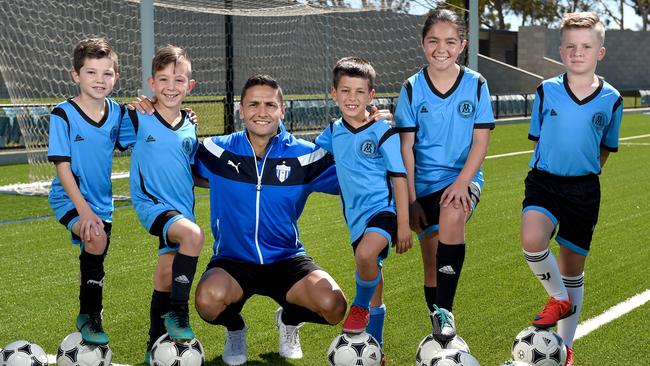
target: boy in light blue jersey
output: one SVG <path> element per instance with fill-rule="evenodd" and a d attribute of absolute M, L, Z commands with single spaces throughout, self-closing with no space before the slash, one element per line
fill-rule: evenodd
<path fill-rule="evenodd" d="M 108 97 L 119 77 L 117 70 L 117 55 L 106 39 L 92 38 L 79 41 L 73 52 L 73 68 L 71 74 L 80 91 L 78 95 L 59 104 L 51 111 L 50 120 L 48 159 L 56 164 L 57 175 L 53 181 L 49 196 L 49 203 L 57 218 L 71 233 L 71 239 L 74 244 L 80 244 L 80 311 L 76 321 L 76 326 L 86 343 L 102 345 L 110 342 L 103 328 L 101 315 L 103 295 L 104 259 L 109 246 L 112 221 L 113 204 L 111 180 L 112 158 L 117 142 L 118 131 L 124 108 Z"/>
<path fill-rule="evenodd" d="M 567 346 L 567 366 L 574 365 L 573 340 L 582 308 L 584 289 L 584 266 L 598 217 L 600 201 L 599 176 L 610 152 L 617 152 L 619 132 L 622 117 L 623 101 L 618 91 L 595 75 L 596 64 L 605 56 L 604 39 L 605 28 L 595 13 L 566 13 L 561 26 L 562 43 L 558 51 L 567 70 L 564 74 L 544 81 L 537 89 L 528 137 L 535 142 L 535 149 L 530 164 L 531 170 L 526 178 L 521 229 L 521 242 L 526 261 L 550 297 L 545 307 L 531 323 L 538 328 L 546 328 L 558 325 L 558 332 Z M 561 245 L 559 264 L 548 248 L 557 228 L 556 241 Z"/>
<path fill-rule="evenodd" d="M 315 143 L 333 154 L 336 161 L 337 175 L 342 195 L 341 199 L 355 257 L 356 267 L 356 294 L 349 313 L 342 327 L 344 333 L 360 333 L 366 330 L 383 346 L 383 328 L 386 310 L 382 296 L 383 289 L 382 262 L 388 255 L 391 242 L 397 245 L 397 253 L 403 253 L 411 247 L 410 231 L 408 221 L 408 195 L 405 170 L 400 153 L 399 135 L 385 120 L 367 122 L 369 113 L 366 109 L 374 97 L 375 70 L 366 60 L 356 57 L 347 57 L 338 61 L 333 70 L 332 98 L 336 101 L 343 117 L 329 124 L 316 139 Z"/>
<path fill-rule="evenodd" d="M 429 15 L 422 30 L 422 46 L 428 65 L 403 83 L 395 114 L 395 118 L 401 139 L 401 147 L 409 185 L 410 219 L 411 228 L 419 234 L 424 268 L 424 288 L 426 304 L 430 312 L 434 335 L 442 339 L 452 339 L 456 332 L 452 308 L 465 256 L 465 225 L 478 202 L 483 185 L 483 175 L 481 165 L 486 155 L 490 131 L 494 126 L 494 120 L 489 92 L 486 81 L 480 74 L 455 63 L 466 44 L 464 23 L 459 15 L 445 8 L 433 12 Z"/>
<path fill-rule="evenodd" d="M 198 259 L 204 240 L 203 232 L 194 221 L 194 184 L 191 167 L 198 146 L 195 125 L 181 107 L 184 96 L 193 89 L 195 82 L 191 77 L 191 62 L 186 52 L 178 47 L 166 46 L 157 50 L 152 65 L 153 74 L 148 81 L 157 98 L 153 115 L 143 115 L 131 110 L 124 118 L 120 131 L 120 140 L 126 146 L 133 146 L 130 174 L 130 185 L 133 204 L 141 223 L 151 234 L 159 237 L 158 262 L 154 276 L 154 290 L 152 296 L 150 312 L 151 320 L 146 360 L 150 357 L 151 345 L 166 331 L 175 340 L 191 340 L 194 336 L 189 320 L 188 301 Z"/>

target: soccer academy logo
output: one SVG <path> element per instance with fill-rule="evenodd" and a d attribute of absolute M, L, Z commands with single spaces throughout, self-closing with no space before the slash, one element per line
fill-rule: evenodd
<path fill-rule="evenodd" d="M 601 112 L 598 112 L 593 115 L 592 119 L 592 123 L 595 128 L 599 129 L 599 130 L 604 128 L 606 124 L 606 118 L 605 114 Z"/>
<path fill-rule="evenodd" d="M 276 168 L 276 175 L 278 179 L 280 182 L 284 182 L 289 176 L 291 172 L 291 167 L 286 165 L 284 160 L 281 165 L 277 165 Z"/>
<path fill-rule="evenodd" d="M 183 149 L 186 154 L 189 155 L 191 154 L 192 150 L 192 142 L 190 137 L 186 137 L 183 141 L 182 144 Z"/>
<path fill-rule="evenodd" d="M 459 103 L 457 107 L 458 113 L 464 118 L 470 118 L 474 113 L 474 106 L 472 102 L 467 100 Z"/>
<path fill-rule="evenodd" d="M 374 141 L 370 140 L 366 140 L 364 141 L 363 141 L 360 147 L 360 152 L 367 157 L 374 157 L 374 156 L 376 152 L 376 146 Z"/>

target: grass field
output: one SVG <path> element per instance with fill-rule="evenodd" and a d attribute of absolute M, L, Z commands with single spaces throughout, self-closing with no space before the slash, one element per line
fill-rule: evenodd
<path fill-rule="evenodd" d="M 484 165 L 486 186 L 477 211 L 467 227 L 468 252 L 454 307 L 459 334 L 466 340 L 481 365 L 498 365 L 509 357 L 510 346 L 516 333 L 525 327 L 547 299 L 543 289 L 525 264 L 518 241 L 523 182 L 530 154 L 487 159 Z M 52 217 L 45 197 L 21 197 L 4 195 L 0 197 L 0 346 L 19 339 L 32 339 L 51 354 L 56 353 L 58 343 L 73 330 L 78 307 L 78 250 L 70 245 L 64 228 Z M 586 296 L 582 319 L 593 318 L 626 299 L 650 288 L 648 268 L 650 261 L 650 204 L 645 195 L 650 189 L 650 137 L 622 140 L 619 153 L 612 154 L 601 176 L 602 195 L 601 212 L 585 274 Z M 157 241 L 142 229 L 132 208 L 123 204 L 115 211 L 111 249 L 106 263 L 105 298 L 105 328 L 110 335 L 115 364 L 137 364 L 142 362 L 148 327 L 148 314 Z M 392 365 L 413 365 L 416 346 L 431 328 L 424 305 L 422 290 L 422 270 L 418 246 L 404 255 L 392 255 L 385 263 L 387 317 L 384 348 Z M 315 194 L 310 199 L 300 222 L 301 236 L 309 253 L 337 280 L 350 300 L 354 293 L 354 265 L 337 197 Z M 650 365 L 650 302 L 576 340 L 576 365 Z M 324 365 L 326 348 L 341 327 L 306 325 L 300 330 L 305 359 L 293 361 L 282 360 L 277 353 L 277 333 L 273 320 L 276 305 L 270 299 L 255 297 L 245 306 L 244 315 L 250 328 L 248 337 L 249 365 Z M 527 137 L 527 124 L 496 126 L 490 142 L 489 156 L 532 149 Z M 202 322 L 194 310 L 191 315 L 195 332 L 205 347 L 208 365 L 223 365 L 220 356 L 223 349 L 224 329 Z M 650 115 L 625 115 L 621 132 L 621 138 L 650 134 Z M 198 190 L 196 206 L 197 222 L 209 234 L 209 204 L 206 191 Z M 28 174 L 26 166 L 1 167 L 0 185 L 19 181 Z M 198 265 L 201 272 L 211 255 L 211 243 L 208 239 Z"/>

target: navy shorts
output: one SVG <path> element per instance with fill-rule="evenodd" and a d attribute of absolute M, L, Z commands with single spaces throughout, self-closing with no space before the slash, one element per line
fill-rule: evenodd
<path fill-rule="evenodd" d="M 234 261 L 223 258 L 213 259 L 207 265 L 206 271 L 215 268 L 220 268 L 224 270 L 235 279 L 242 289 L 244 294 L 243 299 L 236 304 L 231 305 L 237 306 L 240 310 L 248 299 L 255 294 L 269 297 L 273 299 L 284 308 L 290 304 L 286 300 L 286 296 L 290 289 L 299 281 L 312 272 L 321 269 L 312 258 L 306 255 L 299 255 L 284 260 L 269 264 L 259 264 L 244 262 Z"/>
<path fill-rule="evenodd" d="M 543 213 L 550 219 L 558 230 L 554 240 L 575 252 L 586 256 L 589 251 L 593 234 L 598 218 L 601 193 L 598 175 L 593 174 L 573 177 L 557 176 L 544 171 L 533 169 L 528 174 L 525 180 L 525 197 L 523 201 L 523 213 L 533 210 Z"/>
<path fill-rule="evenodd" d="M 387 237 L 387 244 L 378 257 L 378 263 L 381 267 L 383 260 L 387 258 L 390 250 L 391 242 L 396 240 L 397 234 L 397 221 L 396 214 L 391 212 L 383 211 L 376 214 L 369 220 L 364 233 L 370 231 L 379 233 L 385 237 Z M 364 237 L 362 235 L 352 243 L 353 252 L 356 253 L 357 247 Z"/>
<path fill-rule="evenodd" d="M 168 210 L 157 216 L 150 228 L 149 233 L 159 238 L 159 255 L 179 250 L 179 243 L 174 243 L 168 240 L 167 234 L 167 230 L 172 223 L 185 217 L 179 212 L 175 210 Z"/>
<path fill-rule="evenodd" d="M 59 222 L 69 230 L 71 235 L 71 242 L 76 245 L 83 245 L 81 238 L 77 235 L 72 232 L 72 225 L 69 224 L 74 221 L 74 222 L 78 221 L 79 215 L 77 209 L 73 209 L 69 211 L 64 215 L 60 218 Z M 104 225 L 104 229 L 107 239 L 107 248 L 109 246 L 112 224 L 111 222 L 102 221 Z"/>
<path fill-rule="evenodd" d="M 421 239 L 433 232 L 439 232 L 440 201 L 443 193 L 450 186 L 447 186 L 438 191 L 422 197 L 417 198 L 418 203 L 420 204 L 424 212 L 428 225 L 427 227 L 421 223 L 420 224 L 424 230 L 424 234 L 418 234 L 418 237 Z M 470 182 L 468 189 L 472 203 L 471 212 L 467 219 L 468 221 L 480 200 L 480 189 L 474 184 Z"/>

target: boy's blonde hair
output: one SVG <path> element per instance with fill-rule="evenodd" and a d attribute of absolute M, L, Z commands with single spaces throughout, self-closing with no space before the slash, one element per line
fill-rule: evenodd
<path fill-rule="evenodd" d="M 561 35 L 565 29 L 593 29 L 597 32 L 601 45 L 604 45 L 605 33 L 605 28 L 598 15 L 593 12 L 576 12 L 572 13 L 568 13 L 564 15 L 560 29 Z"/>
<path fill-rule="evenodd" d="M 183 49 L 179 47 L 171 45 L 168 45 L 157 49 L 152 62 L 152 77 L 155 77 L 156 72 L 162 70 L 170 64 L 177 64 L 181 62 L 186 62 L 188 66 L 188 73 L 187 77 L 191 80 L 191 61 L 187 52 Z"/>

